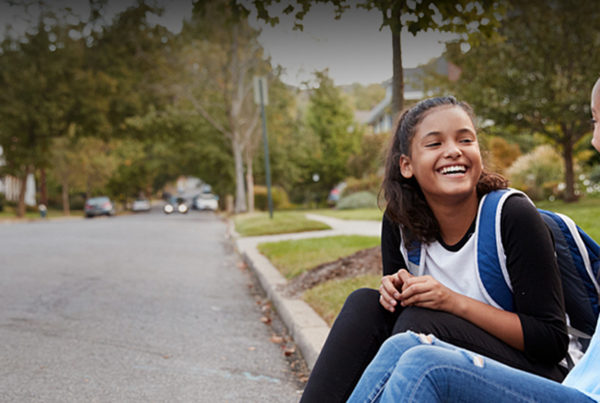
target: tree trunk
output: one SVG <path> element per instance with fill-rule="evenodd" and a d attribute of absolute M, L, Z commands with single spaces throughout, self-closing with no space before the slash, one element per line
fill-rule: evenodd
<path fill-rule="evenodd" d="M 246 185 L 248 196 L 248 212 L 253 213 L 255 208 L 254 201 L 254 190 L 253 167 L 253 161 L 249 151 L 246 149 Z"/>
<path fill-rule="evenodd" d="M 392 94 L 392 110 L 393 124 L 395 124 L 398 116 L 404 107 L 404 85 L 402 60 L 401 37 L 401 31 L 402 27 L 400 17 L 401 19 L 401 11 L 397 8 L 393 8 L 392 13 L 393 25 L 391 25 L 392 37 L 393 63 Z"/>
<path fill-rule="evenodd" d="M 235 214 L 246 212 L 246 196 L 244 187 L 244 183 L 242 145 L 238 142 L 240 141 L 232 140 L 232 147 L 234 156 L 235 170 L 236 196 L 235 201 Z M 233 136 L 234 140 L 237 136 Z"/>
<path fill-rule="evenodd" d="M 62 198 L 63 214 L 66 216 L 70 216 L 70 211 L 69 190 L 69 186 L 67 181 L 63 179 L 62 188 Z"/>
<path fill-rule="evenodd" d="M 45 168 L 41 168 L 40 171 L 40 203 L 46 205 L 44 206 L 48 206 L 48 200 L 47 183 L 46 172 Z"/>
<path fill-rule="evenodd" d="M 567 202 L 573 202 L 577 200 L 577 196 L 575 194 L 574 179 L 573 150 L 573 144 L 571 140 L 571 136 L 564 136 L 567 137 L 562 144 L 563 152 L 563 156 L 565 167 L 565 184 L 566 184 L 564 200 Z"/>
<path fill-rule="evenodd" d="M 21 179 L 21 186 L 19 192 L 18 202 L 17 207 L 17 217 L 22 218 L 25 216 L 25 209 L 26 211 L 25 202 L 25 198 L 27 183 L 28 176 L 31 171 L 31 167 L 28 165 Z"/>

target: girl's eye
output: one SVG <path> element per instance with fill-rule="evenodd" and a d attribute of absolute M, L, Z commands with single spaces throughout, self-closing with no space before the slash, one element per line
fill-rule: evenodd
<path fill-rule="evenodd" d="M 425 147 L 430 148 L 435 147 L 441 145 L 441 142 L 430 142 L 432 143 L 427 143 L 425 146 Z"/>
<path fill-rule="evenodd" d="M 465 139 L 461 139 L 460 142 L 463 143 L 470 143 L 474 142 L 474 139 L 470 138 L 463 138 Z"/>

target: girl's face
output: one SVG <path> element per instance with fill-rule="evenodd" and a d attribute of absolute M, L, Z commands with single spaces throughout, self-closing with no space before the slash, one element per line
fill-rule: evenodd
<path fill-rule="evenodd" d="M 593 133 L 593 137 L 591 142 L 594 148 L 598 151 L 600 151 L 600 84 L 597 84 L 594 88 L 592 95 L 591 106 L 592 113 L 594 125 Z"/>
<path fill-rule="evenodd" d="M 406 178 L 415 177 L 429 203 L 435 202 L 442 203 L 460 200 L 470 197 L 476 197 L 476 186 L 482 171 L 482 162 L 475 129 L 470 117 L 460 106 L 441 106 L 430 110 L 417 128 L 410 147 L 411 156 L 402 155 L 400 159 L 400 167 L 402 175 Z"/>

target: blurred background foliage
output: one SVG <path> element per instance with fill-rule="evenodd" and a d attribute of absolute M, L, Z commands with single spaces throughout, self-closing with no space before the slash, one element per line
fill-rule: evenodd
<path fill-rule="evenodd" d="M 267 76 L 269 101 L 266 111 L 273 191 L 279 208 L 326 206 L 329 192 L 340 183 L 346 184 L 335 202 L 361 207 L 371 204 L 378 193 L 390 132 L 376 134 L 358 118 L 360 111 L 369 111 L 386 97 L 383 84 L 336 86 L 326 70 L 314 72 L 316 86 L 297 88 L 281 82 L 282 68 L 272 65 L 257 39 L 259 33 L 248 24 L 247 10 L 225 0 L 194 3 L 193 11 L 178 34 L 150 21 L 150 16 L 161 14 L 160 1 L 140 1 L 109 19 L 105 12 L 106 2 L 91 1 L 89 16 L 75 16 L 72 10 L 38 2 L 34 14 L 30 2 L 16 3 L 28 28 L 23 33 L 6 26 L 0 47 L 0 144 L 4 153 L 0 174 L 23 179 L 34 173 L 38 187 L 38 202 L 63 209 L 80 208 L 86 197 L 105 193 L 126 206 L 135 196 L 158 197 L 165 186 L 182 176 L 195 176 L 210 184 L 222 201 L 233 194 L 236 212 L 266 208 L 264 159 L 259 110 L 253 100 L 252 81 L 255 75 Z M 475 106 L 481 128 L 480 140 L 487 168 L 502 173 L 534 199 L 563 198 L 569 202 L 586 195 L 594 196 L 599 188 L 598 156 L 590 150 L 589 93 L 600 64 L 600 15 L 594 4 L 569 0 L 506 2 L 496 11 L 493 32 L 468 31 L 459 39 L 447 44 L 443 58 L 457 67 L 460 74 L 452 79 L 435 71 L 434 62 L 423 68 L 423 90 L 426 95 L 453 94 Z M 24 212 L 23 194 L 19 197 L 17 215 Z"/>

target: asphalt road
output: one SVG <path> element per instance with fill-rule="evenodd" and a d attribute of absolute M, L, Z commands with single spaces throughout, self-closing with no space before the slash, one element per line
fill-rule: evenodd
<path fill-rule="evenodd" d="M 250 272 L 243 269 L 226 236 L 226 225 L 215 214 L 193 211 L 186 215 L 166 215 L 156 212 L 108 218 L 53 220 L 40 222 L 0 224 L 0 402 L 297 402 L 301 387 L 279 345 L 269 341 L 274 330 L 260 321 L 263 313 L 252 292 Z"/>

